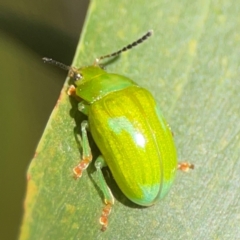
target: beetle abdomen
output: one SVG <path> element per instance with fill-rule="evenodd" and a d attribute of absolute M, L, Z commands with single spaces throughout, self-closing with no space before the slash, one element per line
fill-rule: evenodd
<path fill-rule="evenodd" d="M 171 132 L 162 116 L 156 106 L 156 103 L 151 94 L 146 90 L 137 86 L 133 86 L 111 93 L 93 103 L 90 108 L 89 117 L 90 130 L 96 143 L 98 146 L 118 185 L 124 194 L 132 201 L 140 205 L 150 205 L 167 193 L 172 183 L 174 177 L 177 164 L 175 147 L 173 141 Z"/>

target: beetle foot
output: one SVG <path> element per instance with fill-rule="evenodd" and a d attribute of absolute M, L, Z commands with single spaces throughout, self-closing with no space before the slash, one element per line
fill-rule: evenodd
<path fill-rule="evenodd" d="M 70 96 L 75 96 L 76 94 L 76 87 L 74 85 L 70 85 L 70 87 L 68 89 L 67 94 Z"/>
<path fill-rule="evenodd" d="M 182 171 L 187 172 L 191 169 L 194 169 L 194 165 L 190 163 L 186 162 L 183 162 L 178 164 L 178 169 Z"/>
<path fill-rule="evenodd" d="M 92 159 L 92 156 L 88 156 L 90 157 L 86 157 L 80 161 L 80 162 L 77 166 L 73 168 L 74 177 L 77 179 L 81 177 L 82 176 L 82 172 L 87 168 Z"/>
<path fill-rule="evenodd" d="M 111 212 L 112 206 L 113 204 L 111 202 L 107 202 L 105 207 L 103 208 L 101 216 L 99 220 L 99 221 L 102 226 L 101 231 L 105 231 L 107 229 L 108 223 L 108 217 Z"/>

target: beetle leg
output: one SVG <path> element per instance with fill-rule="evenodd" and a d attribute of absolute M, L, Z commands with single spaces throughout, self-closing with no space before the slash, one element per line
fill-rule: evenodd
<path fill-rule="evenodd" d="M 89 164 L 92 160 L 92 155 L 91 150 L 88 139 L 87 134 L 88 123 L 86 120 L 81 123 L 82 141 L 82 150 L 83 148 L 82 158 L 80 162 L 77 166 L 73 168 L 73 172 L 74 172 L 76 178 L 78 178 L 82 176 L 82 172 L 87 168 Z"/>
<path fill-rule="evenodd" d="M 75 96 L 76 94 L 76 87 L 74 85 L 70 85 L 70 86 L 67 91 L 67 94 L 70 96 Z"/>
<path fill-rule="evenodd" d="M 178 163 L 178 169 L 182 171 L 187 172 L 191 169 L 194 169 L 194 165 L 190 163 L 186 162 L 180 162 L 182 163 Z"/>
<path fill-rule="evenodd" d="M 96 168 L 99 181 L 101 190 L 102 190 L 104 196 L 104 200 L 105 206 L 102 211 L 101 217 L 100 217 L 99 221 L 102 226 L 102 231 L 105 231 L 108 225 L 108 216 L 110 215 L 112 207 L 114 203 L 114 198 L 109 187 L 108 187 L 103 175 L 102 170 L 103 167 L 107 166 L 107 165 L 103 157 L 101 156 L 100 156 L 96 159 L 95 166 Z"/>
<path fill-rule="evenodd" d="M 89 108 L 89 103 L 88 105 L 86 101 L 81 101 L 78 105 L 78 110 L 84 114 L 88 116 Z"/>
<path fill-rule="evenodd" d="M 68 89 L 67 90 L 67 94 L 70 96 L 74 97 L 77 101 L 81 101 L 81 99 L 76 93 L 76 87 L 74 85 L 70 85 Z"/>

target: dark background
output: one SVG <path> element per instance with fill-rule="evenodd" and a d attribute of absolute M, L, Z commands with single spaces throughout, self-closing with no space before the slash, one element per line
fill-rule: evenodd
<path fill-rule="evenodd" d="M 45 56 L 50 57 L 67 64 L 71 64 L 81 31 L 86 14 L 89 1 L 85 0 L 49 0 L 38 1 L 26 0 L 16 0 L 6 1 L 0 0 L 0 70 L 1 74 L 0 99 L 0 150 L 0 190 L 1 194 L 0 201 L 0 239 L 17 239 L 21 222 L 23 210 L 23 205 L 26 188 L 26 172 L 39 140 L 53 108 L 57 100 L 66 76 L 66 72 L 48 65 L 44 65 L 41 58 Z"/>

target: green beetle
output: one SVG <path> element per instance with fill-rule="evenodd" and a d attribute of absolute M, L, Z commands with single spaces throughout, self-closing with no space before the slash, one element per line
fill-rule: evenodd
<path fill-rule="evenodd" d="M 96 159 L 95 164 L 102 192 L 103 192 L 105 205 L 99 220 L 103 231 L 106 230 L 108 223 L 108 216 L 114 203 L 114 199 L 110 189 L 109 189 L 102 173 L 102 168 L 108 165 L 117 184 L 126 197 L 138 205 L 147 206 L 153 205 L 157 201 L 165 196 L 172 185 L 177 168 L 186 171 L 194 165 L 187 163 L 181 163 L 177 164 L 176 149 L 174 143 L 171 130 L 161 113 L 151 93 L 145 89 L 139 86 L 129 78 L 116 74 L 108 73 L 99 66 L 99 61 L 105 58 L 117 56 L 124 51 L 128 50 L 142 42 L 152 35 L 153 31 L 149 30 L 144 36 L 120 50 L 111 54 L 103 56 L 97 59 L 92 66 L 83 67 L 78 69 L 71 67 L 65 65 L 48 58 L 43 58 L 44 62 L 57 65 L 60 67 L 69 71 L 69 76 L 75 80 L 75 86 L 71 85 L 67 93 L 81 99 L 79 106 L 79 110 L 88 116 L 88 121 L 83 121 L 81 125 L 83 150 L 81 162 L 72 170 L 77 178 L 79 178 L 92 160 L 92 155 L 88 140 L 87 129 L 91 132 L 94 140 L 101 151 L 101 155 Z"/>

